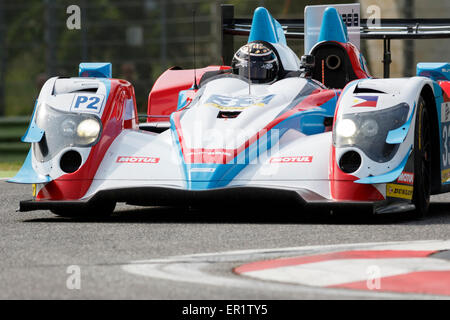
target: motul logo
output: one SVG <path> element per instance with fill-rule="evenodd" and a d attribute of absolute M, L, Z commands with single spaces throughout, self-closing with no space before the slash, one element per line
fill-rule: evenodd
<path fill-rule="evenodd" d="M 412 173 L 404 172 L 403 171 L 397 180 L 397 182 L 407 184 L 413 185 L 414 179 L 414 174 Z"/>
<path fill-rule="evenodd" d="M 151 163 L 149 164 L 159 163 L 160 158 L 150 157 L 135 157 L 123 156 L 119 156 L 116 161 L 118 163 Z"/>
<path fill-rule="evenodd" d="M 289 157 L 274 157 L 270 159 L 270 163 L 311 163 L 313 157 L 311 156 L 291 156 Z"/>

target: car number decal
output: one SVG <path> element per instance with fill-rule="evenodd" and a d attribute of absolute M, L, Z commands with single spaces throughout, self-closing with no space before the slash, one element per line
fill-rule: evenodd
<path fill-rule="evenodd" d="M 104 97 L 103 95 L 91 94 L 76 94 L 71 106 L 71 111 L 73 112 L 94 113 L 99 114 L 102 109 Z"/>
<path fill-rule="evenodd" d="M 254 106 L 258 106 L 262 107 L 266 105 L 272 100 L 275 95 L 271 94 L 272 95 L 268 95 L 260 97 L 251 97 L 247 96 L 239 97 L 233 97 L 221 95 L 211 95 L 207 100 L 204 105 L 207 106 L 212 106 L 217 108 L 221 110 L 241 110 L 245 108 Z"/>
<path fill-rule="evenodd" d="M 441 183 L 445 183 L 449 182 L 450 158 L 450 144 L 449 140 L 450 132 L 450 102 L 445 102 L 441 104 L 441 140 L 442 144 L 441 153 L 441 169 L 442 167 L 441 176 Z"/>

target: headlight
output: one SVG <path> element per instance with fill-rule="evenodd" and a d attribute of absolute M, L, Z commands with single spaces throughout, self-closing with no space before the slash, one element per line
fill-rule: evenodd
<path fill-rule="evenodd" d="M 387 144 L 386 139 L 389 131 L 399 128 L 407 121 L 407 117 L 410 109 L 408 104 L 401 103 L 395 106 L 378 111 L 362 112 L 358 113 L 346 114 L 337 119 L 334 133 L 333 134 L 333 142 L 336 147 L 347 147 L 354 146 L 361 150 L 372 160 L 378 162 L 385 162 L 391 160 L 398 148 L 400 144 Z"/>
<path fill-rule="evenodd" d="M 363 122 L 361 126 L 361 131 L 363 135 L 367 137 L 371 137 L 375 136 L 378 132 L 378 127 L 379 129 L 377 122 L 373 119 L 368 119 Z"/>
<path fill-rule="evenodd" d="M 356 132 L 356 126 L 354 122 L 350 119 L 344 119 L 338 123 L 336 129 L 336 133 L 341 136 L 348 138 L 353 136 Z"/>
<path fill-rule="evenodd" d="M 100 132 L 100 126 L 99 122 L 93 119 L 85 119 L 78 124 L 76 132 L 83 144 L 89 144 L 93 142 L 97 139 Z"/>
<path fill-rule="evenodd" d="M 74 136 L 76 127 L 76 123 L 72 120 L 71 119 L 67 119 L 63 121 L 61 125 L 62 134 L 67 137 L 72 137 Z"/>

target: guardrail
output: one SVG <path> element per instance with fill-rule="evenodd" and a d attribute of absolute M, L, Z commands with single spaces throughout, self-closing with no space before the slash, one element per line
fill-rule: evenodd
<path fill-rule="evenodd" d="M 31 116 L 22 116 L 20 117 L 0 117 L 0 163 L 5 162 L 17 162 L 23 161 L 30 147 L 29 143 L 22 143 L 21 138 L 25 133 L 29 124 Z M 147 116 L 146 114 L 140 114 L 138 115 L 141 120 L 146 120 Z"/>
<path fill-rule="evenodd" d="M 28 124 L 30 120 L 30 117 L 26 116 L 24 117 L 10 117 L 0 118 L 0 162 L 20 161 L 24 159 L 29 148 L 29 144 L 21 142 L 20 138 L 23 136 L 26 131 Z"/>

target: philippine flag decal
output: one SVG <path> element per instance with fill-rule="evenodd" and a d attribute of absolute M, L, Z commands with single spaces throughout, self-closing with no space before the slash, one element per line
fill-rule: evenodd
<path fill-rule="evenodd" d="M 376 107 L 377 105 L 378 96 L 356 96 L 358 97 L 354 97 L 352 107 Z"/>

